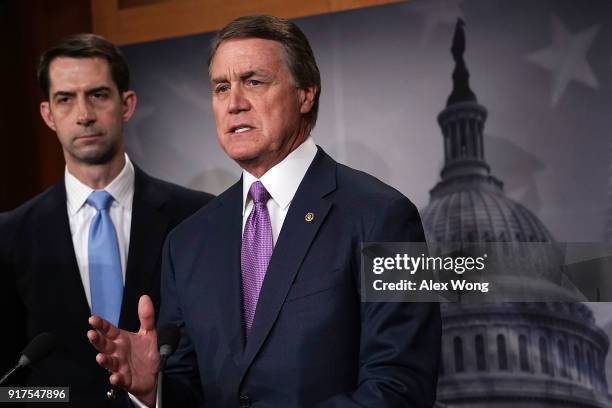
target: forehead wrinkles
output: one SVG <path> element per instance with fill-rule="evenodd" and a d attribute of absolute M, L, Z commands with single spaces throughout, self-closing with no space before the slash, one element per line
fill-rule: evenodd
<path fill-rule="evenodd" d="M 243 72 L 254 71 L 264 71 L 269 73 L 278 74 L 285 71 L 292 84 L 296 83 L 289 61 L 289 57 L 284 45 L 276 41 L 254 38 L 240 38 L 236 39 L 231 39 L 221 42 L 214 53 L 209 66 L 209 77 L 211 81 L 219 77 L 223 76 L 227 79 L 238 79 Z M 273 46 L 267 46 L 257 47 L 252 44 L 241 46 L 238 42 L 248 40 L 262 40 L 275 45 Z M 223 58 L 223 63 L 227 65 L 223 67 L 218 67 L 219 55 Z M 213 71 L 216 67 L 217 71 Z"/>

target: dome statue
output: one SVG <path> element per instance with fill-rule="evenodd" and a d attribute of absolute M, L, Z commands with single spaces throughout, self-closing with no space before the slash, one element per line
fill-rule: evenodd
<path fill-rule="evenodd" d="M 451 50 L 456 65 L 453 74 L 453 88 L 445 108 L 438 116 L 444 143 L 444 164 L 439 182 L 430 192 L 430 202 L 421 213 L 428 242 L 445 243 L 502 242 L 519 247 L 529 242 L 532 248 L 548 248 L 549 254 L 533 257 L 540 262 L 519 259 L 511 254 L 505 260 L 515 270 L 505 278 L 528 283 L 535 293 L 550 294 L 564 301 L 479 303 L 475 302 L 441 303 L 443 326 L 442 356 L 438 386 L 438 407 L 463 407 L 611 407 L 612 401 L 609 395 L 604 365 L 609 346 L 608 336 L 596 324 L 589 306 L 579 302 L 582 298 L 563 273 L 562 263 L 556 259 L 556 243 L 550 232 L 533 213 L 504 194 L 502 181 L 493 176 L 484 155 L 484 126 L 487 116 L 487 109 L 479 103 L 469 84 L 469 73 L 463 57 L 466 45 L 464 22 L 458 19 Z"/>

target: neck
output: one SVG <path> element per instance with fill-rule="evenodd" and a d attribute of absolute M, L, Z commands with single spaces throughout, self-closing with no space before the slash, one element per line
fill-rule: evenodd
<path fill-rule="evenodd" d="M 119 174 L 125 165 L 126 161 L 124 153 L 122 152 L 108 162 L 103 164 L 97 164 L 93 165 L 80 162 L 76 162 L 71 160 L 66 160 L 67 170 L 82 183 L 93 189 L 103 189 L 113 181 Z"/>

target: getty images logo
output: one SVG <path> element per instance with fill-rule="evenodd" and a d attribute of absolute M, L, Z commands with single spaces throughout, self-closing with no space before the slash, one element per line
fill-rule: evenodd
<path fill-rule="evenodd" d="M 485 261 L 488 256 L 486 253 L 478 257 L 465 256 L 467 257 L 454 257 L 426 256 L 422 254 L 416 257 L 410 256 L 407 254 L 397 254 L 393 257 L 375 257 L 373 260 L 373 273 L 379 275 L 387 271 L 395 270 L 408 272 L 413 276 L 418 270 L 431 271 L 452 271 L 461 276 L 465 272 L 476 271 L 482 271 L 485 267 Z"/>

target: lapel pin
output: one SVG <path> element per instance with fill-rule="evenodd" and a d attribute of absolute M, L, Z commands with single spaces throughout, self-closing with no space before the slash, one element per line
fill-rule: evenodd
<path fill-rule="evenodd" d="M 314 213 L 310 212 L 307 212 L 305 216 L 305 221 L 307 222 L 311 222 L 313 221 L 315 217 Z"/>

